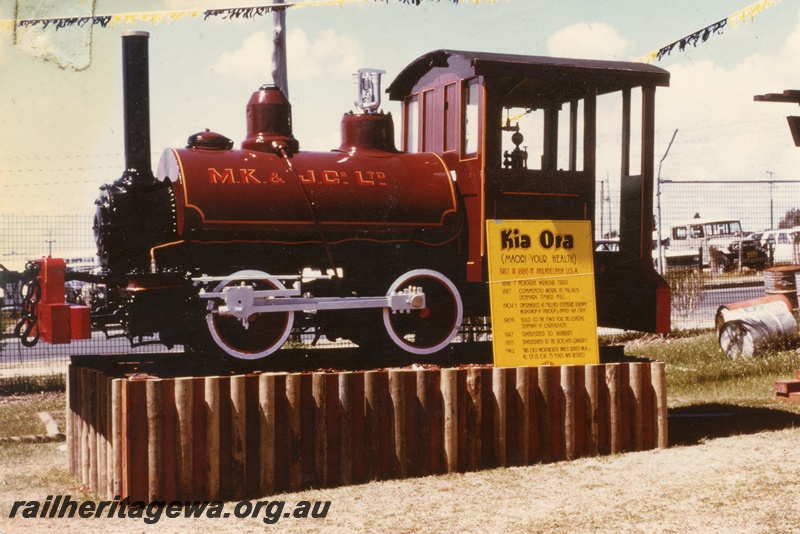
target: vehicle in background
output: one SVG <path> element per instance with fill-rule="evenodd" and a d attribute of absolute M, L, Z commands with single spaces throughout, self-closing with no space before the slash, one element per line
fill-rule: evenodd
<path fill-rule="evenodd" d="M 718 272 L 726 272 L 739 265 L 762 271 L 768 264 L 768 256 L 757 241 L 743 237 L 740 220 L 735 219 L 693 219 L 670 225 L 669 246 L 663 251 L 667 267 L 694 266 L 710 267 Z"/>
<path fill-rule="evenodd" d="M 796 264 L 800 263 L 800 229 L 796 228 L 790 228 L 786 229 L 772 230 L 764 232 L 761 238 L 761 246 L 765 250 L 773 265 L 780 264 Z"/>
<path fill-rule="evenodd" d="M 765 231 L 753 232 L 745 235 L 745 239 L 748 240 L 754 241 L 760 245 L 763 245 L 762 240 L 762 236 L 765 234 L 766 230 Z"/>
<path fill-rule="evenodd" d="M 595 251 L 602 252 L 615 252 L 619 251 L 619 237 L 613 237 L 611 238 L 604 238 L 595 240 Z"/>

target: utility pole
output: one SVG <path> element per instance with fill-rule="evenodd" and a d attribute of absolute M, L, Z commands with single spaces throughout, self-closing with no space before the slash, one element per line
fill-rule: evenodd
<path fill-rule="evenodd" d="M 604 181 L 601 180 L 601 186 L 600 197 L 601 201 L 600 210 L 600 239 L 604 239 L 604 212 L 605 200 L 604 185 Z"/>
<path fill-rule="evenodd" d="M 287 65 L 286 38 L 285 24 L 286 18 L 286 8 L 282 7 L 274 11 L 273 16 L 273 46 L 272 69 L 272 78 L 274 83 L 283 93 L 286 98 L 289 99 Z M 284 0 L 274 0 L 274 5 L 284 4 Z"/>
<path fill-rule="evenodd" d="M 52 230 L 48 230 L 47 234 L 48 238 L 49 239 L 45 239 L 45 241 L 48 245 L 48 257 L 52 257 L 52 253 L 53 245 L 56 241 L 53 237 L 53 233 Z"/>
<path fill-rule="evenodd" d="M 679 129 L 676 128 L 666 150 L 659 163 L 657 182 L 657 202 L 658 228 L 657 237 L 658 241 L 657 245 L 658 253 L 658 271 L 663 276 L 665 268 L 664 261 L 665 261 L 662 243 L 662 229 L 661 206 L 661 169 L 663 162 L 667 156 Z"/>
<path fill-rule="evenodd" d="M 773 178 L 775 172 L 767 171 L 766 172 L 769 177 L 770 183 L 770 229 L 774 229 L 774 225 L 773 198 L 774 183 Z"/>

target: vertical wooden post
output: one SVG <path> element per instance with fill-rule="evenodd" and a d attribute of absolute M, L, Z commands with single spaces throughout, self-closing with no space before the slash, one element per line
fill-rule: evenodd
<path fill-rule="evenodd" d="M 354 483 L 362 483 L 367 481 L 366 472 L 366 462 L 367 454 L 366 445 L 365 412 L 365 393 L 364 372 L 360 371 L 355 373 L 352 379 L 352 402 L 353 406 L 351 422 L 352 434 L 352 474 Z"/>
<path fill-rule="evenodd" d="M 563 414 L 564 426 L 564 455 L 567 460 L 571 460 L 576 457 L 575 448 L 575 437 L 576 433 L 575 418 L 576 414 L 575 369 L 574 365 L 563 365 L 561 368 L 560 386 L 564 396 L 564 410 Z"/>
<path fill-rule="evenodd" d="M 127 383 L 127 399 L 125 415 L 127 419 L 127 424 L 125 440 L 127 447 L 127 452 L 125 460 L 128 465 L 128 491 L 123 496 L 130 496 L 131 501 L 141 500 L 146 502 L 148 493 L 147 478 L 148 471 L 147 418 L 146 393 L 146 381 L 142 379 L 130 379 Z"/>
<path fill-rule="evenodd" d="M 87 385 L 90 398 L 89 429 L 88 443 L 90 456 L 90 464 L 89 487 L 96 489 L 98 485 L 98 466 L 97 435 L 98 407 L 97 376 L 101 373 L 92 369 L 87 377 L 89 381 Z"/>
<path fill-rule="evenodd" d="M 540 458 L 544 461 L 558 460 L 563 458 L 563 437 L 562 400 L 560 385 L 560 370 L 558 366 L 545 365 L 538 368 L 538 381 L 537 406 L 539 414 L 538 423 L 540 435 Z"/>
<path fill-rule="evenodd" d="M 163 382 L 159 379 L 149 379 L 146 384 L 147 413 L 148 429 L 148 498 L 149 502 L 165 499 L 163 488 L 164 484 L 163 445 L 164 438 L 163 431 L 163 412 L 165 408 L 163 402 Z"/>
<path fill-rule="evenodd" d="M 494 424 L 494 449 L 495 453 L 494 466 L 503 467 L 507 466 L 507 399 L 506 377 L 508 368 L 494 368 L 492 375 L 492 391 L 494 399 L 494 412 L 493 416 Z"/>
<path fill-rule="evenodd" d="M 316 435 L 315 415 L 316 411 L 313 393 L 313 376 L 309 373 L 300 373 L 301 405 L 301 430 L 300 453 L 302 472 L 301 478 L 303 489 L 314 487 L 319 487 L 319 482 L 316 477 L 316 462 L 315 457 Z"/>
<path fill-rule="evenodd" d="M 459 460 L 458 439 L 458 386 L 457 382 L 458 372 L 456 369 L 441 369 L 441 389 L 443 401 L 444 427 L 444 453 L 446 469 L 447 473 L 453 473 L 458 471 Z"/>
<path fill-rule="evenodd" d="M 106 407 L 106 424 L 105 428 L 106 434 L 106 489 L 105 500 L 111 500 L 115 497 L 114 488 L 114 473 L 115 465 L 114 461 L 113 442 L 114 439 L 112 426 L 114 418 L 113 405 L 113 378 L 110 376 L 106 376 L 106 390 L 107 394 Z"/>
<path fill-rule="evenodd" d="M 405 418 L 404 425 L 406 437 L 406 477 L 412 477 L 419 476 L 420 472 L 420 462 L 419 458 L 421 446 L 420 441 L 420 435 L 418 423 L 417 378 L 416 371 L 409 369 L 403 369 L 401 372 L 404 383 L 405 405 Z"/>
<path fill-rule="evenodd" d="M 515 420 L 509 425 L 507 421 L 507 427 L 511 427 L 516 437 L 516 445 L 514 457 L 512 460 L 512 465 L 528 465 L 529 461 L 530 439 L 530 433 L 531 429 L 530 424 L 530 367 L 518 367 L 515 371 L 514 381 L 515 385 L 514 400 L 513 404 L 514 406 Z"/>
<path fill-rule="evenodd" d="M 632 438 L 632 448 L 635 452 L 644 450 L 643 432 L 643 397 L 644 393 L 643 376 L 643 369 L 646 364 L 633 362 L 629 364 L 629 373 L 632 398 L 632 412 L 631 416 Z"/>
<path fill-rule="evenodd" d="M 74 396 L 77 385 L 74 375 L 76 369 L 74 364 L 70 363 L 67 367 L 66 386 L 67 395 L 66 398 L 66 441 L 68 457 L 68 468 L 71 474 L 75 475 L 74 441 L 74 431 L 72 425 L 72 419 L 74 408 Z"/>
<path fill-rule="evenodd" d="M 651 363 L 642 364 L 642 401 L 643 421 L 642 432 L 643 446 L 646 451 L 657 447 L 657 438 L 655 432 L 655 407 L 654 390 L 652 386 Z"/>
<path fill-rule="evenodd" d="M 466 421 L 467 391 L 466 393 L 466 369 L 457 369 L 456 379 L 457 393 L 456 391 L 457 409 L 456 407 L 457 415 L 456 422 L 457 426 L 458 454 L 458 471 L 463 473 L 466 469 L 466 458 L 467 444 Z"/>
<path fill-rule="evenodd" d="M 392 417 L 393 424 L 394 450 L 394 476 L 398 478 L 405 478 L 407 475 L 407 447 L 406 414 L 405 376 L 403 371 L 394 369 L 389 371 L 389 379 L 390 393 L 393 410 Z"/>
<path fill-rule="evenodd" d="M 367 371 L 365 375 L 366 442 L 368 454 L 367 476 L 369 480 L 384 480 L 389 478 L 390 468 L 390 439 L 389 435 L 391 431 L 390 416 L 390 407 L 388 406 L 389 392 L 388 373 L 384 371 Z"/>
<path fill-rule="evenodd" d="M 88 485 L 90 473 L 90 462 L 88 442 L 89 432 L 90 394 L 87 384 L 89 375 L 91 371 L 87 368 L 79 368 L 79 380 L 82 393 L 81 396 L 81 414 L 80 467 L 79 478 L 83 484 Z"/>
<path fill-rule="evenodd" d="M 665 362 L 653 362 L 651 365 L 651 374 L 652 384 L 655 394 L 655 403 L 657 442 L 658 448 L 667 448 L 669 443 L 668 438 L 668 410 L 666 392 Z"/>
<path fill-rule="evenodd" d="M 528 427 L 528 441 L 529 445 L 528 449 L 527 464 L 531 464 L 535 462 L 539 456 L 539 449 L 540 445 L 539 440 L 538 417 L 538 412 L 540 408 L 537 404 L 538 375 L 539 369 L 535 367 L 529 368 L 527 372 L 528 377 L 528 416 L 526 424 Z"/>
<path fill-rule="evenodd" d="M 537 404 L 538 418 L 537 423 L 539 434 L 539 459 L 546 462 L 553 460 L 552 439 L 552 426 L 551 415 L 552 411 L 551 406 L 551 394 L 552 384 L 550 383 L 551 375 L 549 371 L 549 366 L 540 366 L 538 370 Z"/>
<path fill-rule="evenodd" d="M 633 448 L 633 430 L 632 426 L 633 398 L 630 382 L 629 365 L 622 363 L 618 364 L 620 408 L 619 417 L 620 452 L 630 452 Z"/>
<path fill-rule="evenodd" d="M 606 364 L 606 382 L 609 394 L 609 423 L 610 451 L 612 455 L 621 452 L 620 428 L 621 424 L 621 394 L 619 368 L 620 363 Z"/>
<path fill-rule="evenodd" d="M 432 430 L 434 418 L 434 396 L 433 391 L 434 379 L 434 372 L 423 369 L 415 372 L 416 399 L 417 443 L 418 448 L 417 465 L 417 471 L 419 475 L 426 476 L 435 472 L 433 466 L 435 462 L 434 457 L 439 447 L 434 446 L 434 435 Z"/>
<path fill-rule="evenodd" d="M 315 412 L 314 421 L 315 428 L 314 453 L 314 463 L 315 477 L 320 487 L 330 487 L 328 475 L 328 440 L 326 392 L 326 373 L 322 372 L 316 372 L 312 374 L 312 393 L 314 401 Z"/>
<path fill-rule="evenodd" d="M 551 375 L 549 381 L 551 387 L 549 407 L 551 411 L 550 420 L 553 427 L 551 434 L 552 443 L 553 459 L 562 460 L 565 458 L 564 452 L 565 448 L 564 439 L 564 396 L 560 386 L 560 376 L 561 372 L 559 366 L 546 366 L 546 371 Z"/>
<path fill-rule="evenodd" d="M 286 394 L 288 414 L 288 441 L 289 445 L 288 454 L 288 487 L 289 491 L 299 491 L 302 487 L 301 430 L 302 426 L 301 392 L 301 375 L 297 373 L 291 373 L 286 376 Z"/>
<path fill-rule="evenodd" d="M 575 367 L 575 383 L 574 387 L 575 391 L 575 450 L 576 457 L 585 456 L 587 453 L 587 406 L 585 380 L 585 365 L 579 365 Z"/>
<path fill-rule="evenodd" d="M 352 372 L 343 372 L 339 374 L 339 397 L 340 419 L 340 476 L 341 484 L 346 485 L 352 484 L 353 480 L 353 428 L 354 410 L 355 412 L 353 386 L 354 384 Z"/>
<path fill-rule="evenodd" d="M 177 485 L 176 489 L 178 499 L 191 499 L 196 497 L 193 493 L 192 481 L 193 467 L 192 440 L 193 394 L 193 378 L 178 378 L 174 381 L 175 393 L 177 439 L 176 443 Z"/>
<path fill-rule="evenodd" d="M 75 433 L 74 456 L 75 469 L 74 474 L 78 479 L 82 479 L 83 475 L 83 445 L 84 427 L 83 429 L 84 418 L 83 413 L 85 400 L 82 385 L 82 381 L 84 370 L 80 367 L 76 367 L 76 375 L 75 386 L 77 390 L 75 397 L 74 411 L 75 415 L 74 422 Z"/>
<path fill-rule="evenodd" d="M 259 384 L 259 375 L 249 373 L 245 378 L 246 400 L 246 456 L 247 460 L 246 493 L 246 498 L 261 496 L 260 487 L 261 457 L 260 450 L 262 437 L 260 431 Z"/>
<path fill-rule="evenodd" d="M 341 484 L 340 451 L 341 445 L 340 434 L 341 434 L 340 423 L 339 374 L 334 372 L 326 375 L 325 380 L 326 430 L 327 428 L 327 474 L 330 485 L 337 486 Z M 388 425 L 388 421 L 381 422 Z"/>
<path fill-rule="evenodd" d="M 467 368 L 466 387 L 467 391 L 466 416 L 466 431 L 468 438 L 467 445 L 469 449 L 461 454 L 466 454 L 466 469 L 472 471 L 481 469 L 482 463 L 482 368 Z"/>
<path fill-rule="evenodd" d="M 111 435 L 113 467 L 113 480 L 111 492 L 115 498 L 123 498 L 123 492 L 122 481 L 123 479 L 123 458 L 122 427 L 123 423 L 122 402 L 122 390 L 125 380 L 121 379 L 114 379 L 111 383 Z"/>
<path fill-rule="evenodd" d="M 600 395 L 599 386 L 599 372 L 602 366 L 591 364 L 586 366 L 585 371 L 585 384 L 587 400 L 586 429 L 587 427 L 587 454 L 594 456 L 599 455 L 599 417 L 601 416 L 599 412 L 599 399 Z"/>
<path fill-rule="evenodd" d="M 230 405 L 231 437 L 231 457 L 230 468 L 232 483 L 232 495 L 234 499 L 243 499 L 248 475 L 246 451 L 247 422 L 246 405 L 246 386 L 245 375 L 235 375 L 230 377 Z"/>
<path fill-rule="evenodd" d="M 204 464 L 207 471 L 206 486 L 208 500 L 217 500 L 220 495 L 220 410 L 219 387 L 219 378 L 214 376 L 207 376 L 204 380 L 204 400 L 206 424 L 205 441 L 205 451 Z"/>
<path fill-rule="evenodd" d="M 97 372 L 95 377 L 97 400 L 95 419 L 96 429 L 97 479 L 97 485 L 94 489 L 102 499 L 107 493 L 106 483 L 106 454 L 107 432 L 105 426 L 107 421 L 106 416 L 106 411 L 108 399 L 108 393 L 106 387 L 107 383 L 103 372 Z"/>
<path fill-rule="evenodd" d="M 260 470 L 259 477 L 261 494 L 268 495 L 275 493 L 275 458 L 276 436 L 275 428 L 276 410 L 276 391 L 275 382 L 277 377 L 273 374 L 261 374 L 259 378 L 259 400 L 260 442 Z"/>

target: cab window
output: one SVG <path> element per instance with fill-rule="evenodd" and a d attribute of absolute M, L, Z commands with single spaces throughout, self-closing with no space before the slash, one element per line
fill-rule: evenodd
<path fill-rule="evenodd" d="M 463 117 L 462 140 L 462 154 L 466 156 L 477 153 L 478 147 L 479 117 L 478 109 L 479 89 L 477 79 L 467 82 L 464 88 L 463 107 L 462 111 Z"/>
<path fill-rule="evenodd" d="M 418 121 L 419 105 L 419 100 L 417 95 L 413 95 L 406 103 L 406 127 L 405 131 L 406 135 L 405 142 L 405 150 L 408 152 L 419 152 L 419 125 Z"/>

